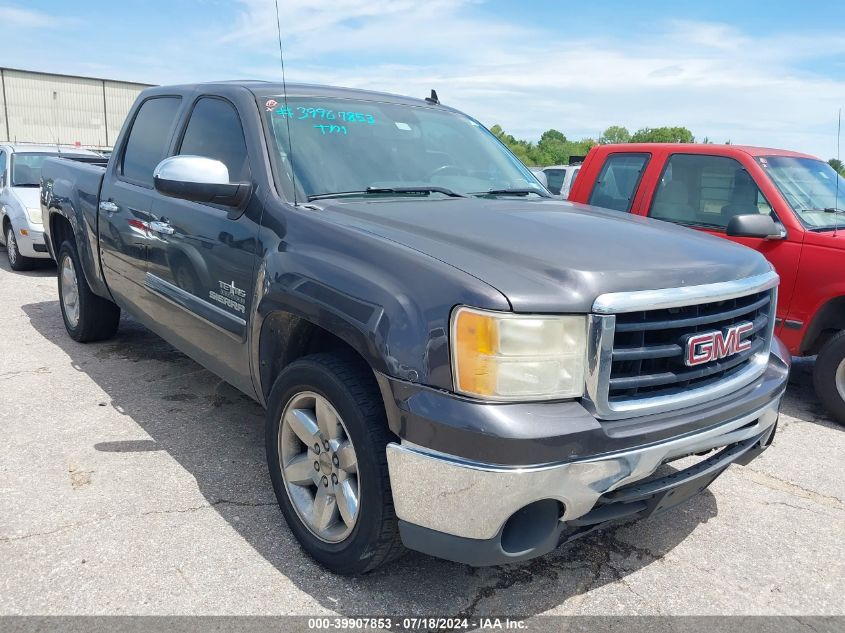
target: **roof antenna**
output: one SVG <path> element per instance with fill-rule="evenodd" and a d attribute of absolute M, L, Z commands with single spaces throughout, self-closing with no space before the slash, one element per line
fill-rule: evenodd
<path fill-rule="evenodd" d="M 425 100 L 428 104 L 429 103 L 437 105 L 440 104 L 440 103 L 436 90 L 432 89 L 431 88 L 431 92 L 430 97 L 426 97 Z"/>
<path fill-rule="evenodd" d="M 286 86 L 285 69 L 283 54 L 282 36 L 281 31 L 279 9 L 279 1 L 275 0 L 275 4 L 279 49 L 282 75 L 283 93 L 283 99 L 285 112 L 289 112 L 288 106 Z M 290 125 L 290 117 L 285 114 L 288 142 L 288 159 L 290 163 L 292 184 L 293 186 L 293 205 L 297 206 L 295 171 L 292 150 L 292 145 Z"/>

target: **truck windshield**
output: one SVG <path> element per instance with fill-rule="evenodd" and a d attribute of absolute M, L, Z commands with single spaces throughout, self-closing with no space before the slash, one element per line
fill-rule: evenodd
<path fill-rule="evenodd" d="M 86 155 L 78 155 L 63 153 L 43 153 L 45 152 L 33 153 L 17 152 L 12 154 L 11 161 L 11 186 L 16 187 L 40 187 L 41 171 L 42 165 L 47 158 L 53 158 L 57 157 L 68 158 L 72 158 L 78 160 L 89 161 L 97 157 L 93 157 Z"/>
<path fill-rule="evenodd" d="M 310 199 L 323 197 L 388 196 L 440 197 L 460 195 L 515 196 L 549 196 L 532 173 L 485 128 L 469 117 L 438 108 L 361 100 L 313 97 L 285 98 L 278 96 L 260 101 L 270 132 L 271 151 L 279 158 L 277 180 L 290 194 L 292 174 L 298 189 Z"/>
<path fill-rule="evenodd" d="M 822 231 L 845 225 L 845 200 L 845 180 L 827 163 L 817 159 L 781 156 L 764 156 L 757 159 L 760 164 L 805 225 L 812 230 Z"/>

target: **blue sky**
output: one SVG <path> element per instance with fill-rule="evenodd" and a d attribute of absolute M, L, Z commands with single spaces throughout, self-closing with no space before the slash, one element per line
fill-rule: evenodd
<path fill-rule="evenodd" d="M 552 126 L 572 138 L 595 137 L 608 125 L 621 124 L 632 130 L 645 126 L 686 125 L 699 138 L 802 150 L 827 158 L 836 155 L 836 111 L 845 105 L 845 2 L 804 0 L 800 2 L 721 1 L 579 2 L 477 0 L 280 0 L 288 79 L 360 87 L 424 96 L 434 87 L 444 102 L 471 113 L 487 125 L 498 123 L 517 136 L 532 139 Z M 280 78 L 273 0 L 162 0 L 134 1 L 0 0 L 0 66 L 159 83 L 241 78 Z"/>

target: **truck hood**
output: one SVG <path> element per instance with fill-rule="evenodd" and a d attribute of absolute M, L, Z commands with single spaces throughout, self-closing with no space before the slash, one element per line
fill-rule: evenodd
<path fill-rule="evenodd" d="M 494 286 L 508 299 L 515 311 L 538 312 L 589 312 L 596 297 L 602 293 L 690 286 L 733 280 L 768 272 L 772 268 L 759 253 L 737 244 L 671 224 L 589 206 L 553 200 L 532 200 L 458 198 L 438 200 L 398 199 L 365 201 L 333 201 L 320 208 L 337 222 L 399 243 L 442 261 Z"/>

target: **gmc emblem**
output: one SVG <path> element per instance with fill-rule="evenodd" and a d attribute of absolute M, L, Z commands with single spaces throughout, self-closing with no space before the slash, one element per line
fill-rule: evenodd
<path fill-rule="evenodd" d="M 754 327 L 751 322 L 743 322 L 720 331 L 714 331 L 692 335 L 688 337 L 686 343 L 684 361 L 687 366 L 696 366 L 724 358 L 750 349 L 752 345 L 751 341 L 742 339 L 743 335 L 751 331 Z"/>

